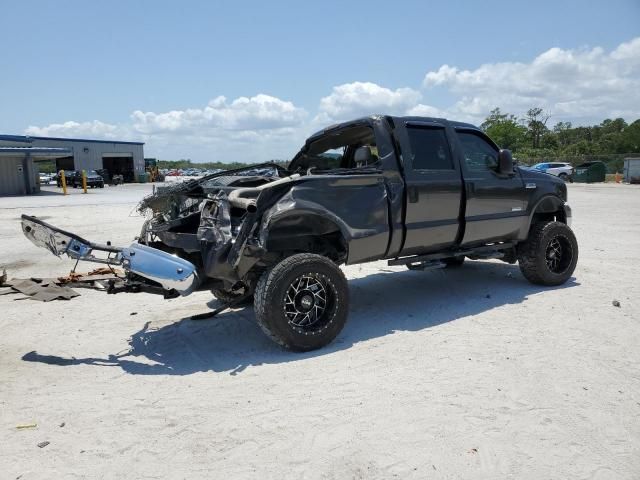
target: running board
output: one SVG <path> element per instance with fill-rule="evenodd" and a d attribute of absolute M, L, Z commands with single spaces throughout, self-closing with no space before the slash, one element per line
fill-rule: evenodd
<path fill-rule="evenodd" d="M 474 248 L 455 250 L 430 254 L 398 258 L 388 260 L 388 266 L 396 266 L 432 262 L 448 258 L 459 256 L 467 256 L 476 259 L 482 259 L 501 258 L 505 256 L 504 251 L 514 248 L 514 244 L 510 242 L 494 244 Z"/>
<path fill-rule="evenodd" d="M 133 243 L 128 247 L 115 247 L 109 244 L 100 244 L 88 241 L 77 235 L 60 229 L 32 216 L 22 215 L 22 229 L 24 234 L 34 245 L 44 248 L 59 257 L 65 254 L 73 259 L 105 264 L 121 266 L 126 272 L 150 281 L 151 286 L 160 286 L 169 293 L 174 291 L 184 296 L 190 294 L 197 286 L 199 282 L 195 266 L 186 260 L 163 251 L 138 243 Z M 96 256 L 95 252 L 101 252 L 103 256 Z"/>

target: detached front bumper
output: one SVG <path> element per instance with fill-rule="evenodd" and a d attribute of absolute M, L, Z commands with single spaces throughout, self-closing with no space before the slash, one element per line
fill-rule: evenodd
<path fill-rule="evenodd" d="M 22 229 L 25 236 L 35 245 L 48 250 L 55 255 L 59 257 L 64 254 L 73 259 L 105 264 L 121 266 L 129 274 L 133 274 L 149 281 L 152 286 L 160 285 L 167 292 L 175 291 L 184 296 L 190 294 L 198 285 L 199 281 L 195 266 L 186 260 L 157 249 L 133 242 L 129 247 L 115 247 L 108 244 L 99 244 L 88 241 L 77 235 L 57 228 L 33 216 L 22 215 Z M 102 252 L 104 256 L 96 256 L 95 252 Z"/>

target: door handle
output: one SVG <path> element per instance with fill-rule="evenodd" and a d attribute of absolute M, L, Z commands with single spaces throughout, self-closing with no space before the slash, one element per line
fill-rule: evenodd
<path fill-rule="evenodd" d="M 473 194 L 475 191 L 475 183 L 473 182 L 467 182 L 466 185 L 467 193 L 469 194 Z"/>
<path fill-rule="evenodd" d="M 417 203 L 419 199 L 419 195 L 418 190 L 416 187 L 409 187 L 408 190 L 408 199 L 409 203 Z"/>

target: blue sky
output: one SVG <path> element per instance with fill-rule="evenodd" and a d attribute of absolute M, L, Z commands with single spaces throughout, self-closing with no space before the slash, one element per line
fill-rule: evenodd
<path fill-rule="evenodd" d="M 111 2 L 3 2 L 0 43 L 4 48 L 0 79 L 0 133 L 138 139 L 147 142 L 145 154 L 166 158 L 191 158 L 197 161 L 218 160 L 259 161 L 292 156 L 307 133 L 328 123 L 370 113 L 446 115 L 458 119 L 479 122 L 495 105 L 520 116 L 528 106 L 543 106 L 555 119 L 584 123 L 619 115 L 631 120 L 640 116 L 640 0 L 607 2 L 549 1 L 525 2 L 490 1 L 236 2 L 163 2 L 159 1 Z"/>

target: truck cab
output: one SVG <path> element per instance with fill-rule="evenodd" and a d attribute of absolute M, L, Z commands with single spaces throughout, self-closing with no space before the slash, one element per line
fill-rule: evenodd
<path fill-rule="evenodd" d="M 353 220 L 354 224 L 343 228 L 358 252 L 348 252 L 347 263 L 355 263 L 373 258 L 392 258 L 472 247 L 489 243 L 524 240 L 538 202 L 545 196 L 551 200 L 543 211 L 556 214 L 565 221 L 572 214 L 565 204 L 567 186 L 551 177 L 523 170 L 514 166 L 508 151 L 503 151 L 477 127 L 464 123 L 432 118 L 379 116 L 365 118 L 333 126 L 313 135 L 290 164 L 289 170 L 308 174 L 312 178 L 339 176 L 348 184 L 359 183 L 360 187 L 351 193 L 351 201 L 347 206 L 340 201 L 333 205 L 328 197 L 322 203 L 337 217 L 348 223 Z M 384 189 L 385 203 L 376 202 L 367 197 L 375 188 Z M 388 230 L 381 234 L 382 217 L 388 217 Z M 367 215 L 360 209 L 365 204 Z M 370 225 L 364 223 L 370 217 Z"/>

